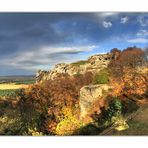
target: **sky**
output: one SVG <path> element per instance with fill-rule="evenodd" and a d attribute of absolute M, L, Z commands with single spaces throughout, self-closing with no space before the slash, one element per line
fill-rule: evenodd
<path fill-rule="evenodd" d="M 90 55 L 109 52 L 113 48 L 117 48 L 122 50 L 128 47 L 132 46 L 136 46 L 142 48 L 147 47 L 148 43 L 148 13 L 127 13 L 99 12 L 97 13 L 0 13 L 0 76 L 13 75 L 31 75 L 36 73 L 40 69 L 45 70 L 49 70 L 54 67 L 55 64 L 60 63 L 68 63 L 87 59 Z"/>

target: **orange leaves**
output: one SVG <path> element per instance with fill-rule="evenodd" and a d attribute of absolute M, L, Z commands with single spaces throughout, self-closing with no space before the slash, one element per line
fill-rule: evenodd
<path fill-rule="evenodd" d="M 132 69 L 138 66 L 141 66 L 145 64 L 144 51 L 140 48 L 132 47 L 130 47 L 126 49 L 121 52 L 117 50 L 114 51 L 114 49 L 112 52 L 115 57 L 109 64 L 108 67 L 110 68 L 112 75 L 114 75 L 116 77 L 122 77 L 124 73 L 124 71 L 123 73 L 124 68 L 128 68 Z"/>
<path fill-rule="evenodd" d="M 119 81 L 114 78 L 113 77 L 110 81 L 110 82 L 113 87 L 112 97 L 113 96 L 117 96 L 115 97 L 120 96 L 120 94 L 121 94 L 124 87 L 124 84 L 122 80 Z"/>
<path fill-rule="evenodd" d="M 60 121 L 63 127 L 63 122 L 61 122 L 60 118 L 63 118 L 64 115 L 64 121 L 65 119 L 64 125 L 65 127 L 65 122 L 68 123 L 72 120 L 74 122 L 75 122 L 74 118 L 70 118 L 66 119 L 69 114 L 71 116 L 73 109 L 78 102 L 79 92 L 80 88 L 92 82 L 93 77 L 92 73 L 86 73 L 86 74 L 74 77 L 72 77 L 67 74 L 63 74 L 59 75 L 56 79 L 52 80 L 45 81 L 45 82 L 41 84 L 37 84 L 33 85 L 26 90 L 21 96 L 20 101 L 20 107 L 23 108 L 23 112 L 29 108 L 31 109 L 29 113 L 30 114 L 32 114 L 32 112 L 35 112 L 40 115 L 43 116 L 44 121 L 42 121 L 45 126 L 42 126 L 44 130 L 49 132 L 50 133 L 54 133 L 56 126 Z M 63 112 L 63 108 L 67 108 L 68 110 L 64 111 Z M 72 111 L 70 111 L 71 108 Z M 40 120 L 39 123 L 41 122 Z"/>
<path fill-rule="evenodd" d="M 131 95 L 143 95 L 147 90 L 148 81 L 144 73 L 139 73 L 137 69 L 138 68 L 144 69 L 143 68 L 145 64 L 144 53 L 144 52 L 142 49 L 134 47 L 130 47 L 120 52 L 119 53 L 116 49 L 114 52 L 111 52 L 114 54 L 118 52 L 118 57 L 117 55 L 116 59 L 112 60 L 109 65 L 109 68 L 111 72 L 112 76 L 110 81 L 114 88 L 114 90 L 113 95 L 117 96 L 121 96 L 122 94 Z"/>
<path fill-rule="evenodd" d="M 115 96 L 122 96 L 124 94 L 128 96 L 135 95 L 141 96 L 144 95 L 147 90 L 148 84 L 148 82 L 145 76 L 146 75 L 140 74 L 142 73 L 137 73 L 136 70 L 127 68 L 128 67 L 124 67 L 123 70 L 123 76 L 119 79 L 115 78 L 117 77 L 112 77 L 110 81 L 111 85 L 114 87 L 112 95 Z"/>

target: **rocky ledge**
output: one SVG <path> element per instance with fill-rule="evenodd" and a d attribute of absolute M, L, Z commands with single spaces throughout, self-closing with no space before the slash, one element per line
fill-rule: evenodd
<path fill-rule="evenodd" d="M 110 53 L 106 54 L 99 54 L 92 56 L 86 61 L 79 61 L 75 63 L 68 64 L 64 63 L 57 64 L 52 70 L 47 71 L 39 70 L 36 75 L 36 79 L 37 83 L 43 82 L 45 80 L 52 80 L 56 78 L 59 74 L 65 73 L 71 76 L 73 76 L 77 74 L 84 74 L 86 72 L 91 72 L 95 73 L 107 67 L 108 63 L 113 59 L 113 55 Z"/>

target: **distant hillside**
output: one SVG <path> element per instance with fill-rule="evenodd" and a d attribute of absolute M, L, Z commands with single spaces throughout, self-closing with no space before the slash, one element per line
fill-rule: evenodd
<path fill-rule="evenodd" d="M 14 75 L 10 76 L 0 76 L 0 83 L 6 83 L 15 82 L 18 81 L 16 82 L 20 81 L 31 80 L 35 80 L 35 76 L 33 75 Z"/>

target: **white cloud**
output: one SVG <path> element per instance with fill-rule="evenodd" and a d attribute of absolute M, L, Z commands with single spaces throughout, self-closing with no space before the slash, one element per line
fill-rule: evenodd
<path fill-rule="evenodd" d="M 106 22 L 108 21 L 103 21 L 103 25 L 102 23 L 103 27 L 108 28 L 109 28 L 113 25 L 112 24 L 110 21 Z"/>
<path fill-rule="evenodd" d="M 84 52 L 92 51 L 95 47 L 94 45 L 89 45 L 91 46 L 86 46 L 68 47 L 43 47 L 39 49 L 35 50 L 18 53 L 15 57 L 8 60 L 8 59 L 0 63 L 3 64 L 11 66 L 15 68 L 17 68 L 27 70 L 32 70 L 32 71 L 40 69 L 40 68 L 53 66 L 55 64 L 63 62 L 69 62 L 74 60 L 76 59 L 71 57 L 76 56 L 77 56 L 77 53 Z"/>
<path fill-rule="evenodd" d="M 128 22 L 129 18 L 126 16 L 127 17 L 123 17 L 120 19 L 120 23 L 124 24 Z"/>
<path fill-rule="evenodd" d="M 138 31 L 136 35 L 140 37 L 144 37 L 148 36 L 148 31 L 146 30 L 140 30 L 139 33 Z"/>
<path fill-rule="evenodd" d="M 133 38 L 135 39 L 131 39 L 127 40 L 127 42 L 134 43 L 148 43 L 148 39 L 146 38 Z"/>
<path fill-rule="evenodd" d="M 144 16 L 139 16 L 141 17 L 138 17 L 137 21 L 139 22 L 142 27 L 144 27 L 148 26 L 148 19 L 144 18 Z"/>

